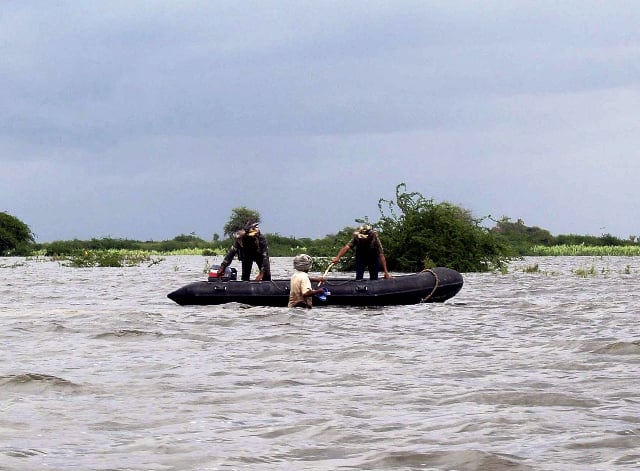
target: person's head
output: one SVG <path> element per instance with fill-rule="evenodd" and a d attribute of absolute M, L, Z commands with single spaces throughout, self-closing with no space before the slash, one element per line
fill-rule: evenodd
<path fill-rule="evenodd" d="M 371 226 L 367 224 L 361 226 L 357 229 L 355 233 L 356 237 L 360 238 L 361 239 L 365 239 L 369 237 L 371 235 L 373 235 L 373 230 Z"/>
<path fill-rule="evenodd" d="M 309 255 L 305 254 L 301 254 L 294 257 L 293 263 L 294 269 L 299 271 L 308 272 L 311 267 L 312 263 L 312 259 Z"/>
<path fill-rule="evenodd" d="M 251 237 L 255 237 L 260 232 L 259 223 L 257 222 L 251 222 L 247 224 L 246 223 L 244 230 L 245 234 Z"/>

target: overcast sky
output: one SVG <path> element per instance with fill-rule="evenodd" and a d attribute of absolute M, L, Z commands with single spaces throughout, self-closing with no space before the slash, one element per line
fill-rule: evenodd
<path fill-rule="evenodd" d="M 379 219 L 378 199 L 391 199 L 399 182 L 435 201 L 447 201 L 471 210 L 475 216 L 509 217 L 560 234 L 611 234 L 623 238 L 640 234 L 640 11 L 638 1 L 507 1 L 397 0 L 377 1 L 99 0 L 51 1 L 25 0 L 1 3 L 0 14 L 0 208 L 27 223 L 40 241 L 110 237 L 158 241 L 193 232 L 207 240 L 221 231 L 233 208 L 244 206 L 262 213 L 262 231 L 289 236 L 317 238 L 355 224 L 357 218 Z"/>

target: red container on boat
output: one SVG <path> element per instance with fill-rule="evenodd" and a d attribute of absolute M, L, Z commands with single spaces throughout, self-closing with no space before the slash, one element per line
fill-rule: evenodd
<path fill-rule="evenodd" d="M 234 268 L 226 267 L 224 272 L 221 277 L 218 274 L 218 270 L 221 266 L 213 264 L 215 265 L 211 265 L 208 277 L 208 281 L 228 281 L 237 279 L 237 270 Z"/>

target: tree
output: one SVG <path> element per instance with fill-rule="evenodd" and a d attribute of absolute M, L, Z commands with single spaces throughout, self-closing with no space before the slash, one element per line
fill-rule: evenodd
<path fill-rule="evenodd" d="M 35 237 L 28 225 L 17 218 L 5 212 L 0 212 L 0 255 L 27 255 L 30 251 L 29 246 L 35 242 Z"/>
<path fill-rule="evenodd" d="M 382 219 L 375 225 L 379 230 L 389 268 L 401 271 L 416 271 L 437 266 L 446 266 L 462 272 L 480 272 L 502 267 L 509 260 L 510 254 L 509 246 L 496 237 L 487 229 L 481 226 L 482 219 L 474 219 L 470 211 L 447 202 L 436 203 L 433 199 L 427 199 L 418 192 L 406 193 L 406 184 L 402 183 L 396 186 L 396 201 L 380 199 L 378 204 Z"/>
<path fill-rule="evenodd" d="M 493 234 L 504 240 L 510 246 L 517 255 L 523 256 L 528 254 L 533 246 L 537 245 L 550 246 L 556 243 L 555 237 L 547 230 L 534 226 L 530 227 L 525 225 L 523 219 L 518 219 L 517 222 L 511 222 L 510 218 L 505 217 L 496 222 L 495 226 L 490 230 Z"/>
<path fill-rule="evenodd" d="M 173 241 L 181 243 L 188 247 L 198 247 L 204 245 L 205 241 L 196 235 L 195 232 L 191 232 L 191 233 L 187 235 L 185 234 L 181 234 L 173 238 Z"/>
<path fill-rule="evenodd" d="M 232 237 L 239 230 L 245 227 L 249 222 L 260 222 L 261 220 L 259 211 L 252 210 L 243 206 L 232 209 L 232 213 L 228 221 L 224 226 L 223 230 L 225 236 Z"/>

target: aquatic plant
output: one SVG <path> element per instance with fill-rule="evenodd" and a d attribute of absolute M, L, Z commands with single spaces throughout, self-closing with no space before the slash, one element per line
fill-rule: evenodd
<path fill-rule="evenodd" d="M 15 263 L 8 265 L 4 264 L 0 264 L 0 268 L 15 268 L 20 267 L 25 265 L 25 263 L 21 262 L 15 262 Z"/>
<path fill-rule="evenodd" d="M 564 245 L 548 246 L 536 245 L 531 248 L 531 255 L 544 256 L 640 256 L 640 245 L 625 245 L 591 246 L 579 244 L 569 245 Z"/>
<path fill-rule="evenodd" d="M 581 277 L 585 278 L 589 276 L 595 276 L 596 274 L 596 270 L 594 265 L 592 265 L 588 268 L 578 268 L 574 270 L 573 270 L 575 274 Z"/>
<path fill-rule="evenodd" d="M 62 266 L 79 268 L 90 267 L 128 267 L 137 266 L 143 263 L 147 263 L 149 267 L 163 260 L 162 258 L 153 258 L 150 253 L 143 251 L 133 251 L 113 249 L 107 250 L 98 250 L 92 251 L 88 250 L 84 250 L 63 258 Z"/>

